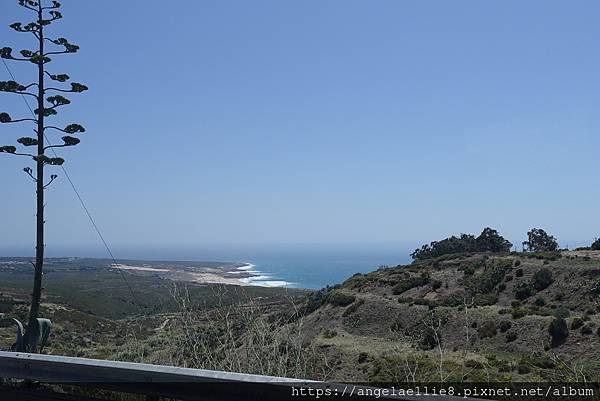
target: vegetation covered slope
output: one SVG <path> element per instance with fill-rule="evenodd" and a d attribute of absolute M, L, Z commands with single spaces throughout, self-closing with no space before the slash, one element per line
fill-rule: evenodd
<path fill-rule="evenodd" d="M 386 382 L 397 380 L 538 380 L 600 379 L 600 321 L 598 297 L 600 293 L 600 253 L 589 251 L 574 252 L 516 253 L 502 255 L 487 253 L 454 254 L 415 262 L 411 265 L 380 269 L 368 274 L 357 274 L 340 284 L 313 294 L 309 302 L 306 326 L 311 328 L 310 341 L 322 348 L 336 362 L 336 376 L 344 380 L 364 380 Z"/>

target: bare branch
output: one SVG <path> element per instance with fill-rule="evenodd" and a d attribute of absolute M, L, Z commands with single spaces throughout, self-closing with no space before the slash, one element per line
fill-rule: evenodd
<path fill-rule="evenodd" d="M 3 112 L 1 113 L 0 114 L 0 123 L 14 123 L 26 121 L 31 121 L 37 124 L 37 120 L 28 118 L 25 118 L 16 120 L 12 120 L 11 116 L 7 113 Z"/>
<path fill-rule="evenodd" d="M 27 167 L 23 169 L 24 172 L 31 177 L 34 182 L 37 182 L 37 178 L 34 177 L 32 173 L 32 169 L 29 167 Z"/>
<path fill-rule="evenodd" d="M 37 13 L 39 10 L 36 9 L 29 6 L 26 1 L 22 0 L 19 0 L 19 5 L 21 5 L 23 7 L 33 11 Z"/>
<path fill-rule="evenodd" d="M 51 174 L 50 181 L 42 187 L 44 188 L 42 189 L 45 189 L 52 184 L 52 182 L 58 178 L 58 175 L 54 174 L 52 176 Z"/>
<path fill-rule="evenodd" d="M 64 82 L 70 79 L 70 77 L 69 76 L 65 74 L 61 74 L 53 75 L 46 71 L 44 71 L 50 78 L 50 79 L 61 82 Z"/>
<path fill-rule="evenodd" d="M 75 146 L 80 143 L 80 140 L 77 138 L 69 136 L 65 136 L 61 138 L 63 139 L 64 144 L 58 145 L 53 145 L 47 146 L 43 149 L 45 150 L 51 148 L 55 148 L 66 147 Z"/>
<path fill-rule="evenodd" d="M 64 128 L 64 129 L 54 126 L 48 126 L 44 127 L 44 131 L 46 129 L 54 129 L 65 133 L 72 134 L 79 132 L 83 133 L 84 131 L 85 133 L 85 128 L 82 126 L 78 124 L 69 124 L 69 125 Z"/>
<path fill-rule="evenodd" d="M 5 153 L 17 156 L 23 156 L 34 157 L 34 155 L 24 153 L 20 153 L 16 152 L 16 147 L 12 146 L 0 146 L 0 153 Z"/>
<path fill-rule="evenodd" d="M 42 7 L 42 10 L 52 9 L 56 9 L 61 7 L 61 4 L 57 1 L 52 1 L 53 5 L 49 7 Z"/>
<path fill-rule="evenodd" d="M 84 91 L 88 90 L 88 87 L 82 84 L 77 83 L 72 81 L 71 85 L 71 89 L 70 90 L 66 90 L 57 88 L 47 88 L 44 92 L 52 90 L 65 93 L 80 93 Z"/>
<path fill-rule="evenodd" d="M 18 61 L 30 61 L 30 59 L 23 59 L 12 56 L 12 48 L 6 47 L 4 47 L 0 49 L 0 58 L 13 60 Z"/>

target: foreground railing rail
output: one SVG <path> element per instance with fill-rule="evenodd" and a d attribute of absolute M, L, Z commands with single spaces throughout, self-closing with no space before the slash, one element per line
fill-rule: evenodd
<path fill-rule="evenodd" d="M 402 397 L 375 393 L 369 396 L 369 392 L 372 388 L 340 384 L 275 377 L 145 364 L 45 355 L 5 352 L 0 351 L 0 378 L 23 380 L 37 383 L 100 389 L 135 394 L 144 395 L 148 401 L 156 401 L 162 398 L 196 401 L 247 400 L 276 401 L 285 400 L 354 398 L 361 400 L 418 400 L 423 401 L 460 399 L 456 397 L 422 396 L 416 397 Z M 43 387 L 29 385 L 24 387 L 4 386 L 0 387 L 0 400 L 55 401 L 86 400 L 81 396 L 74 396 L 53 391 Z"/>

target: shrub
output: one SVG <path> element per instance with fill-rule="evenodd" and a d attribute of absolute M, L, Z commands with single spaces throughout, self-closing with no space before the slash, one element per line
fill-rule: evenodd
<path fill-rule="evenodd" d="M 498 296 L 495 294 L 489 293 L 491 294 L 476 294 L 474 298 L 474 304 L 478 306 L 487 306 L 494 305 L 496 304 L 498 300 Z"/>
<path fill-rule="evenodd" d="M 534 302 L 535 305 L 539 307 L 542 307 L 546 305 L 546 302 L 544 298 L 540 296 L 539 297 L 538 296 Z"/>
<path fill-rule="evenodd" d="M 422 349 L 427 350 L 429 350 L 435 348 L 438 344 L 436 340 L 436 338 L 435 333 L 433 329 L 429 327 L 428 327 L 423 331 L 421 339 L 421 345 Z M 438 333 L 438 338 L 439 338 L 441 343 L 441 339 Z"/>
<path fill-rule="evenodd" d="M 505 278 L 505 282 L 509 282 L 513 280 L 513 276 L 511 275 L 507 275 Z"/>
<path fill-rule="evenodd" d="M 515 341 L 518 337 L 517 333 L 515 332 L 510 332 L 506 333 L 506 341 L 507 343 Z"/>
<path fill-rule="evenodd" d="M 433 290 L 437 290 L 437 289 L 441 288 L 442 284 L 443 283 L 439 280 L 435 280 L 432 282 L 432 286 Z"/>
<path fill-rule="evenodd" d="M 570 315 L 570 311 L 566 308 L 562 306 L 559 306 L 554 312 L 554 316 L 557 318 L 562 318 L 564 319 L 569 317 Z"/>
<path fill-rule="evenodd" d="M 515 287 L 515 297 L 520 300 L 524 300 L 530 297 L 535 294 L 535 290 L 531 284 L 527 283 L 521 283 Z"/>
<path fill-rule="evenodd" d="M 327 302 L 335 306 L 347 306 L 351 304 L 355 301 L 356 297 L 353 295 L 340 290 L 333 290 L 327 297 Z"/>
<path fill-rule="evenodd" d="M 506 284 L 504 283 L 500 283 L 498 287 L 498 291 L 499 293 L 505 291 L 506 289 Z"/>
<path fill-rule="evenodd" d="M 572 320 L 571 324 L 571 328 L 572 330 L 576 330 L 583 326 L 584 325 L 584 321 L 580 317 L 576 317 Z"/>
<path fill-rule="evenodd" d="M 366 276 L 360 273 L 356 273 L 351 277 L 344 282 L 342 286 L 349 288 L 354 289 L 362 287 L 368 282 L 368 280 Z"/>
<path fill-rule="evenodd" d="M 469 360 L 465 361 L 465 366 L 470 368 L 477 369 L 483 369 L 484 367 L 484 366 L 481 362 L 474 360 Z"/>
<path fill-rule="evenodd" d="M 531 367 L 524 363 L 519 363 L 517 370 L 519 374 L 527 374 L 531 372 Z"/>
<path fill-rule="evenodd" d="M 589 335 L 593 333 L 593 329 L 589 326 L 587 325 L 585 325 L 581 327 L 581 334 L 584 335 Z"/>
<path fill-rule="evenodd" d="M 490 338 L 494 337 L 497 333 L 496 324 L 492 321 L 486 321 L 479 327 L 478 331 L 480 338 Z"/>
<path fill-rule="evenodd" d="M 349 316 L 358 310 L 360 306 L 361 306 L 365 303 L 364 299 L 359 299 L 355 302 L 351 303 L 349 307 L 345 309 L 342 315 L 345 317 Z"/>
<path fill-rule="evenodd" d="M 323 331 L 323 337 L 329 339 L 330 339 L 337 336 L 337 332 L 334 330 L 327 329 Z"/>
<path fill-rule="evenodd" d="M 515 260 L 514 265 L 516 267 L 520 266 L 521 264 L 521 260 Z"/>
<path fill-rule="evenodd" d="M 521 302 L 518 300 L 512 300 L 511 303 L 511 307 L 516 308 L 520 306 L 521 306 Z"/>
<path fill-rule="evenodd" d="M 361 352 L 358 357 L 358 363 L 365 363 L 368 359 L 368 354 L 365 352 Z"/>
<path fill-rule="evenodd" d="M 532 285 L 537 291 L 541 291 L 545 289 L 552 284 L 553 280 L 553 276 L 551 271 L 547 268 L 543 268 L 535 273 L 532 280 Z"/>
<path fill-rule="evenodd" d="M 593 250 L 600 251 L 600 238 L 598 238 L 592 243 L 591 248 Z"/>
<path fill-rule="evenodd" d="M 509 321 L 508 321 L 505 320 L 500 322 L 499 327 L 500 332 L 504 333 L 506 332 L 512 327 L 512 323 Z"/>
<path fill-rule="evenodd" d="M 475 272 L 475 268 L 472 266 L 468 266 L 463 269 L 464 276 L 465 275 L 473 275 Z"/>
<path fill-rule="evenodd" d="M 552 347 L 556 347 L 564 343 L 569 334 L 569 330 L 566 321 L 562 318 L 554 318 L 549 326 L 548 331 L 551 337 L 551 343 Z"/>
<path fill-rule="evenodd" d="M 393 287 L 392 292 L 395 296 L 403 293 L 413 288 L 423 286 L 429 283 L 430 279 L 428 275 L 422 274 L 421 276 L 415 277 L 411 277 L 407 279 L 402 280 L 397 284 Z"/>
<path fill-rule="evenodd" d="M 489 293 L 493 291 L 496 286 L 502 282 L 507 272 L 511 267 L 501 263 L 496 263 L 478 274 L 465 279 L 464 286 L 473 292 L 480 293 Z"/>
<path fill-rule="evenodd" d="M 511 311 L 511 315 L 513 318 L 514 319 L 518 319 L 523 317 L 526 316 L 526 312 L 524 309 L 520 308 L 516 308 Z"/>
<path fill-rule="evenodd" d="M 517 269 L 515 273 L 516 277 L 522 277 L 523 275 L 523 270 L 524 269 L 521 268 Z"/>

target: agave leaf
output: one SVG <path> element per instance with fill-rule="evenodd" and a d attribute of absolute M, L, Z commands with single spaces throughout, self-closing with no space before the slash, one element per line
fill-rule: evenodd
<path fill-rule="evenodd" d="M 16 323 L 17 327 L 16 338 L 16 342 L 12 345 L 11 349 L 14 351 L 19 352 L 23 352 L 24 350 L 24 331 L 23 324 L 18 320 L 13 318 L 12 320 Z"/>
<path fill-rule="evenodd" d="M 39 336 L 38 338 L 39 352 L 42 352 L 47 343 L 48 338 L 52 327 L 52 322 L 48 319 L 42 318 L 38 318 L 37 321 Z"/>

